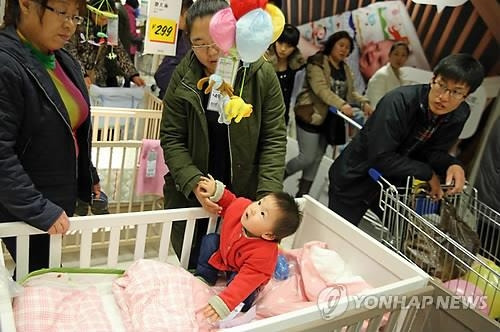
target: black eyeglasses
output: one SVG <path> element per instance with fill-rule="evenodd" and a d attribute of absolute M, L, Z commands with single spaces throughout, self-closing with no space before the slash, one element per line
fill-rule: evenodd
<path fill-rule="evenodd" d="M 50 6 L 41 4 L 42 3 L 37 2 L 40 6 L 54 13 L 64 20 L 64 22 L 71 21 L 74 25 L 78 25 L 84 22 L 84 17 L 76 15 L 72 16 L 73 15 L 67 15 L 67 12 L 63 11 L 61 11 Z"/>
<path fill-rule="evenodd" d="M 467 95 L 468 94 L 461 91 L 453 90 L 448 89 L 447 85 L 444 83 L 436 79 L 432 79 L 431 86 L 437 93 L 441 95 L 446 93 L 447 92 L 449 93 L 450 97 L 456 100 L 460 100 L 466 97 Z"/>

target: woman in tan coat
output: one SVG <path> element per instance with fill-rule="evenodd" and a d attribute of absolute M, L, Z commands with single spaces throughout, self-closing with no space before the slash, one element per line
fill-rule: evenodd
<path fill-rule="evenodd" d="M 328 107 L 333 106 L 348 116 L 353 117 L 353 109 L 349 103 L 358 103 L 366 115 L 370 115 L 373 110 L 367 99 L 353 89 L 353 76 L 349 67 L 344 61 L 354 48 L 353 40 L 346 31 L 340 31 L 331 35 L 326 42 L 324 50 L 315 54 L 308 59 L 306 70 L 306 78 L 303 89 L 298 97 L 295 109 L 297 128 L 297 138 L 299 146 L 299 155 L 287 163 L 285 176 L 290 175 L 302 170 L 303 174 L 299 184 L 299 190 L 296 196 L 299 197 L 308 193 L 316 174 L 327 145 L 325 130 Z M 335 135 L 334 144 L 340 145 L 345 143 L 345 125 L 340 118 L 334 117 L 332 121 L 328 121 L 328 126 L 333 127 Z"/>

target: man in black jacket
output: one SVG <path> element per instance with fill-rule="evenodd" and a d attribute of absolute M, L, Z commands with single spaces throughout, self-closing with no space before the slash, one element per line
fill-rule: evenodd
<path fill-rule="evenodd" d="M 481 64 L 471 56 L 466 54 L 455 54 L 442 59 L 436 67 L 430 84 L 407 86 L 398 88 L 388 93 L 380 100 L 374 113 L 368 120 L 364 127 L 335 161 L 329 171 L 329 208 L 357 226 L 368 208 L 376 208 L 378 195 L 380 188 L 368 175 L 368 169 L 374 168 L 390 181 L 397 184 L 409 176 L 429 182 L 433 199 L 440 199 L 443 195 L 439 176 L 445 177 L 446 184 L 455 183 L 449 193 L 453 194 L 461 191 L 465 182 L 465 174 L 460 162 L 447 152 L 456 141 L 471 111 L 464 99 L 479 87 L 484 77 L 484 70 Z"/>

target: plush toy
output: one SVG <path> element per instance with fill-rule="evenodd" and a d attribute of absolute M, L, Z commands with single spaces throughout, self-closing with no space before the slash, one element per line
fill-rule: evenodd
<path fill-rule="evenodd" d="M 202 91 L 203 86 L 207 81 L 209 82 L 208 86 L 204 91 L 205 94 L 208 94 L 212 92 L 212 89 L 219 91 L 220 93 L 229 97 L 232 97 L 234 92 L 232 86 L 224 81 L 221 76 L 216 74 L 213 74 L 209 76 L 211 77 L 207 77 L 200 79 L 197 83 L 197 88 Z"/>
<path fill-rule="evenodd" d="M 230 124 L 234 118 L 236 123 L 239 123 L 243 117 L 249 117 L 252 112 L 252 105 L 245 103 L 241 97 L 234 95 L 234 91 L 231 85 L 224 81 L 220 75 L 212 74 L 211 76 L 200 79 L 197 83 L 197 88 L 202 91 L 204 83 L 208 82 L 208 86 L 204 91 L 205 94 L 211 93 L 213 90 L 220 91 L 222 98 L 219 109 L 219 117 L 218 122 L 221 123 Z"/>
<path fill-rule="evenodd" d="M 227 119 L 231 120 L 234 119 L 236 123 L 239 123 L 243 117 L 249 117 L 252 112 L 252 105 L 245 103 L 243 99 L 238 96 L 232 96 L 229 101 L 225 104 L 224 109 L 225 114 Z"/>

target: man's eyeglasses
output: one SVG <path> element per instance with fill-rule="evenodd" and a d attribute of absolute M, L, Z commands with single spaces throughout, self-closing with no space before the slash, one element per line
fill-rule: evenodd
<path fill-rule="evenodd" d="M 461 91 L 453 90 L 448 89 L 447 85 L 442 82 L 435 79 L 433 79 L 431 83 L 431 87 L 439 94 L 444 94 L 448 92 L 451 98 L 458 100 L 465 98 L 467 94 Z"/>
<path fill-rule="evenodd" d="M 76 25 L 83 23 L 84 19 L 84 17 L 76 15 L 72 16 L 73 15 L 67 15 L 67 12 L 63 11 L 61 11 L 50 6 L 39 3 L 42 7 L 56 14 L 62 19 L 65 21 L 63 22 L 70 21 Z"/>
<path fill-rule="evenodd" d="M 211 43 L 213 44 L 194 45 L 191 46 L 191 48 L 195 51 L 203 51 L 208 52 L 209 49 L 212 48 L 218 51 L 219 49 L 216 43 Z"/>

